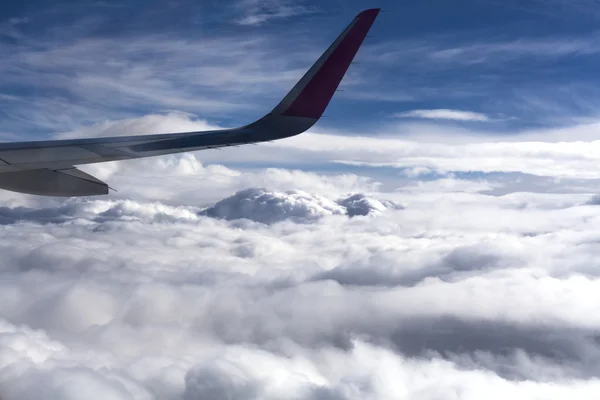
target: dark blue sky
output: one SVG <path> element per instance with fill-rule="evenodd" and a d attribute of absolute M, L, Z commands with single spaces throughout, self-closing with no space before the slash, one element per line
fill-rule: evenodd
<path fill-rule="evenodd" d="M 596 119 L 600 96 L 598 71 L 600 66 L 600 0 L 499 0 L 317 1 L 283 0 L 61 1 L 31 1 L 2 3 L 0 11 L 0 50 L 3 61 L 0 67 L 0 131 L 6 139 L 33 139 L 103 121 L 175 110 L 193 114 L 213 124 L 230 126 L 244 123 L 270 110 L 359 10 L 370 7 L 382 7 L 386 12 L 381 14 L 343 85 L 328 110 L 320 126 L 355 132 L 400 121 L 428 120 L 488 132 L 515 132 L 536 126 L 563 126 Z"/>

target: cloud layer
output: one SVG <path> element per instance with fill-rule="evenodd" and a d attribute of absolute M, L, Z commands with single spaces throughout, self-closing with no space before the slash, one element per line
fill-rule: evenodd
<path fill-rule="evenodd" d="M 329 399 L 438 398 L 474 399 L 479 398 L 594 398 L 600 385 L 597 305 L 600 281 L 596 269 L 599 210 L 591 194 L 515 193 L 497 197 L 433 185 L 399 191 L 378 191 L 372 181 L 362 180 L 370 189 L 350 190 L 347 177 L 296 172 L 305 190 L 284 188 L 293 185 L 280 178 L 291 171 L 257 170 L 250 172 L 198 164 L 190 155 L 145 161 L 151 164 L 126 167 L 131 184 L 145 179 L 149 169 L 171 171 L 176 185 L 181 178 L 213 196 L 184 196 L 175 203 L 167 181 L 156 188 L 152 201 L 144 192 L 133 198 L 72 199 L 61 203 L 43 199 L 31 204 L 18 199 L 0 209 L 0 250 L 2 265 L 0 316 L 0 396 L 6 400 L 38 398 L 70 399 L 82 397 L 122 399 L 274 399 L 278 398 Z M 245 187 L 253 182 L 267 184 L 267 188 Z"/>

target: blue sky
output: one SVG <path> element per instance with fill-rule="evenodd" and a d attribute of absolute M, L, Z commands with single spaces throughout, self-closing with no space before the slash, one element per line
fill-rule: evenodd
<path fill-rule="evenodd" d="M 517 133 L 533 127 L 564 126 L 595 120 L 598 111 L 600 52 L 600 2 L 589 0 L 515 1 L 482 0 L 446 1 L 329 1 L 275 0 L 175 1 L 46 1 L 11 2 L 1 5 L 0 46 L 3 62 L 0 70 L 2 134 L 6 140 L 33 139 L 107 120 L 129 118 L 173 110 L 189 113 L 222 127 L 243 124 L 271 109 L 359 10 L 369 7 L 384 8 L 358 57 L 320 126 L 344 130 L 368 130 L 402 121 L 427 121 L 445 126 L 449 124 L 486 133 Z"/>

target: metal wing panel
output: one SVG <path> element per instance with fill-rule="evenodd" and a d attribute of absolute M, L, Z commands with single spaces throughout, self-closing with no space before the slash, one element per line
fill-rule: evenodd
<path fill-rule="evenodd" d="M 12 165 L 21 164 L 44 163 L 50 163 L 59 160 L 88 159 L 100 159 L 103 157 L 98 154 L 83 147 L 73 146 L 62 146 L 58 147 L 46 147 L 36 148 L 34 152 L 30 149 L 17 149 L 0 151 L 0 158 L 7 163 Z"/>
<path fill-rule="evenodd" d="M 108 185 L 94 177 L 75 168 L 57 171 L 48 169 L 41 169 L 11 172 L 0 174 L 0 188 L 22 193 L 51 196 L 61 196 L 65 197 L 76 196 L 82 196 L 103 195 L 108 193 L 109 189 Z"/>
<path fill-rule="evenodd" d="M 56 169 L 61 169 L 77 165 L 130 159 L 217 147 L 229 145 L 243 141 L 243 135 L 226 135 L 224 131 L 217 135 L 208 135 L 201 133 L 155 135 L 140 137 L 135 136 L 97 139 L 83 139 L 60 141 L 7 143 L 12 146 L 0 145 L 0 172 L 45 168 Z M 22 146 L 17 149 L 16 144 Z"/>
<path fill-rule="evenodd" d="M 316 119 L 297 117 L 284 117 L 271 114 L 252 124 L 242 128 L 215 131 L 104 138 L 81 139 L 39 142 L 28 142 L 0 144 L 0 160 L 6 161 L 9 165 L 0 166 L 0 173 L 4 172 L 45 168 L 54 169 L 61 169 L 84 164 L 131 159 L 230 146 L 269 141 L 295 135 L 306 130 L 315 123 Z"/>

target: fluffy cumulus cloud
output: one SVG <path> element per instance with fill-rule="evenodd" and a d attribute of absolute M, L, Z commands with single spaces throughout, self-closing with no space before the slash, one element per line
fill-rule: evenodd
<path fill-rule="evenodd" d="M 388 190 L 377 180 L 363 175 L 309 172 L 279 168 L 267 169 L 201 164 L 193 154 L 86 167 L 122 190 L 106 197 L 58 200 L 7 194 L 0 210 L 0 299 L 0 399 L 50 399 L 163 399 L 459 399 L 539 399 L 596 398 L 600 385 L 598 245 L 600 213 L 594 193 L 531 193 L 516 191 L 499 196 L 484 192 L 492 186 L 448 176 L 438 181 L 418 181 L 424 172 L 415 165 L 410 184 Z"/>
<path fill-rule="evenodd" d="M 370 198 L 362 194 L 355 194 L 340 199 L 336 202 L 323 197 L 296 190 L 285 192 L 275 192 L 260 188 L 251 188 L 237 193 L 233 196 L 220 201 L 212 207 L 202 211 L 203 215 L 231 220 L 244 218 L 267 224 L 285 220 L 292 220 L 296 222 L 310 222 L 329 215 L 363 216 L 376 214 L 390 208 L 399 208 L 393 202 L 387 201 L 382 202 L 376 199 Z"/>

